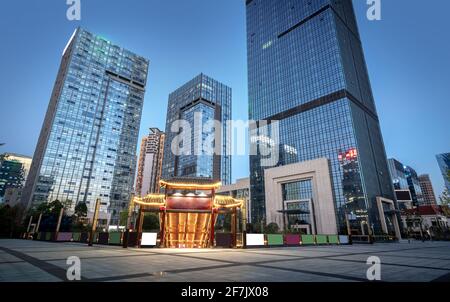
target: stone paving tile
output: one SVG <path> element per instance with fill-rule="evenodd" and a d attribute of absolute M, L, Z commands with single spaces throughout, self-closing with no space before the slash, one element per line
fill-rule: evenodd
<path fill-rule="evenodd" d="M 326 275 L 335 276 L 332 278 L 338 278 L 345 279 L 346 276 L 350 280 L 353 278 L 358 279 L 356 278 L 364 279 L 366 278 L 366 274 L 368 267 L 366 264 L 344 263 L 336 261 L 329 260 L 315 259 L 309 260 L 297 260 L 270 264 L 264 267 L 271 266 L 269 267 L 278 268 L 281 270 L 285 269 L 293 272 L 297 270 L 303 272 L 310 272 L 311 275 L 318 276 L 322 278 L 328 276 Z"/>
<path fill-rule="evenodd" d="M 96 259 L 94 260 L 81 258 L 81 264 L 82 276 L 88 278 L 100 278 L 115 275 L 142 273 L 156 273 L 173 270 L 209 267 L 215 265 L 219 265 L 222 263 L 210 260 L 187 259 L 183 258 L 169 259 L 171 260 L 157 256 L 149 255 L 146 257 L 134 257 L 132 256 L 120 259 L 120 261 L 106 257 L 103 259 Z M 65 261 L 50 261 L 48 262 L 63 268 L 67 267 Z"/>
<path fill-rule="evenodd" d="M 252 253 L 248 253 L 236 251 L 236 252 L 232 254 L 228 253 L 221 253 L 219 258 L 217 254 L 200 254 L 180 255 L 187 258 L 192 256 L 204 259 L 216 260 L 215 259 L 222 261 L 233 262 L 245 263 L 252 262 L 265 261 L 282 260 L 290 257 L 288 257 L 281 255 L 263 255 Z"/>
<path fill-rule="evenodd" d="M 427 259 L 425 256 L 424 259 L 417 260 L 417 258 L 410 256 L 398 256 L 394 255 L 378 254 L 375 253 L 371 256 L 378 256 L 380 259 L 382 264 L 386 265 L 409 266 L 420 268 L 425 267 L 432 269 L 433 268 L 440 270 L 445 270 L 447 269 L 450 274 L 450 260 Z M 328 258 L 330 259 L 347 261 L 352 262 L 366 262 L 369 255 L 359 255 L 347 256 L 343 256 L 339 256 Z"/>
<path fill-rule="evenodd" d="M 202 272 L 193 278 L 188 273 L 178 274 L 179 275 L 184 275 L 187 281 L 217 281 L 217 276 L 226 276 L 224 281 L 235 282 L 293 282 L 301 281 L 306 282 L 315 282 L 319 281 L 324 282 L 332 281 L 334 282 L 346 280 L 328 277 L 318 277 L 313 275 L 295 272 L 284 271 L 263 267 L 244 266 L 240 266 L 238 271 L 234 268 L 220 269 L 209 274 L 206 274 Z"/>
<path fill-rule="evenodd" d="M 302 281 L 346 281 L 365 281 L 367 268 L 366 260 L 371 255 L 379 256 L 382 261 L 382 280 L 387 281 L 430 281 L 448 274 L 450 266 L 450 243 L 433 242 L 406 244 L 388 244 L 337 246 L 321 246 L 315 247 L 247 249 L 241 250 L 219 249 L 127 249 L 111 246 L 100 246 L 88 247 L 84 244 L 38 242 L 19 240 L 0 240 L 0 281 L 58 281 L 53 272 L 67 268 L 65 259 L 70 256 L 79 256 L 82 262 L 82 277 L 107 282 L 157 282 L 172 281 L 176 282 L 195 281 L 272 281 L 279 282 Z M 44 264 L 55 267 L 46 273 L 41 269 Z M 8 249 L 14 251 L 15 257 L 8 253 Z M 33 265 L 25 261 L 31 261 Z"/>
<path fill-rule="evenodd" d="M 22 261 L 18 258 L 5 252 L 0 250 L 0 265 L 5 262 L 19 262 Z"/>
<path fill-rule="evenodd" d="M 16 263 L 14 264 L 4 264 L 0 266 L 0 280 L 3 282 L 39 282 L 58 282 L 62 280 L 53 276 L 28 263 Z"/>

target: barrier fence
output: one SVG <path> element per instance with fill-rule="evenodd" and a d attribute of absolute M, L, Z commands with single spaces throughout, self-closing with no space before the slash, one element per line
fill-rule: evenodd
<path fill-rule="evenodd" d="M 288 234 L 283 235 L 281 234 L 246 234 L 246 247 L 259 247 L 294 246 L 322 245 L 345 245 L 350 244 L 349 236 L 345 235 L 310 235 Z"/>
<path fill-rule="evenodd" d="M 348 235 L 311 235 L 289 234 L 245 234 L 246 244 L 241 246 L 252 247 L 302 246 L 315 245 L 342 245 L 351 244 Z M 130 232 L 95 232 L 93 238 L 93 244 L 102 245 L 112 245 L 119 246 L 136 247 L 140 236 L 140 246 L 144 248 L 149 247 L 154 247 L 158 246 L 158 233 L 142 232 L 144 233 Z M 33 239 L 40 241 L 67 242 L 88 243 L 90 233 L 86 232 L 61 232 L 57 233 L 45 232 L 41 232 L 33 235 Z M 233 238 L 231 234 L 227 233 L 215 233 L 215 247 L 230 248 L 233 246 Z"/>

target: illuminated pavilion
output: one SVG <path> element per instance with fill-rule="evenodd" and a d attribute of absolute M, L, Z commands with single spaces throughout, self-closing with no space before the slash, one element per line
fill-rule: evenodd
<path fill-rule="evenodd" d="M 241 219 L 241 228 L 246 225 L 245 201 L 235 199 L 229 196 L 216 195 L 216 190 L 220 188 L 221 184 L 220 182 L 204 178 L 174 178 L 166 181 L 161 180 L 160 184 L 165 193 L 163 194 L 151 194 L 144 197 L 137 197 L 133 198 L 129 209 L 138 207 L 138 215 L 136 223 L 138 234 L 142 234 L 142 228 L 145 212 L 154 212 L 159 213 L 160 223 L 160 247 L 173 248 L 209 248 L 215 246 L 215 226 L 219 214 L 226 214 L 231 215 L 231 246 L 234 247 L 241 245 L 237 237 L 239 215 Z"/>

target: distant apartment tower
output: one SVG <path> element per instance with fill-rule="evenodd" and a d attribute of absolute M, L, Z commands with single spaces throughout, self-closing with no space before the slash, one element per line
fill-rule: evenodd
<path fill-rule="evenodd" d="M 5 153 L 0 155 L 0 204 L 8 190 L 10 195 L 14 194 L 13 193 L 17 195 L 22 189 L 28 176 L 32 160 L 32 158 L 27 156 L 20 155 L 12 153 Z"/>
<path fill-rule="evenodd" d="M 159 193 L 160 189 L 159 182 L 161 178 L 162 164 L 164 149 L 165 133 L 156 128 L 150 128 L 150 134 L 142 139 L 141 143 L 136 184 L 136 195 L 141 196 L 142 197 L 152 193 Z"/>
<path fill-rule="evenodd" d="M 386 221 L 384 213 L 380 212 L 379 200 L 391 201 L 395 208 L 395 200 L 378 116 L 367 69 L 353 6 L 351 0 L 246 0 L 249 104 L 249 119 L 258 122 L 251 131 L 251 141 L 259 147 L 268 143 L 262 139 L 274 132 L 279 132 L 279 139 L 275 143 L 280 150 L 278 166 L 282 166 L 321 159 L 328 159 L 333 187 L 333 200 L 336 213 L 337 228 L 340 233 L 346 233 L 348 219 L 353 233 L 364 234 L 371 232 L 381 235 L 385 232 L 383 228 L 386 223 L 391 234 L 394 230 L 393 219 L 399 220 L 399 215 Z M 265 183 L 265 172 L 269 168 L 262 161 L 266 155 L 260 153 L 250 156 L 250 180 L 252 215 L 252 222 L 264 222 L 266 218 L 266 206 L 271 196 L 266 196 Z M 304 196 L 312 196 L 315 189 L 310 182 L 300 180 L 284 186 L 282 194 L 294 200 L 300 200 Z M 283 204 L 277 204 L 278 210 L 282 210 Z"/>
<path fill-rule="evenodd" d="M 101 212 L 103 219 L 114 225 L 119 222 L 120 212 L 127 209 L 134 183 L 136 163 L 136 151 L 149 64 L 148 60 L 83 29 L 78 28 L 71 37 L 63 53 L 60 67 L 35 152 L 30 174 L 21 199 L 31 208 L 45 202 L 57 200 L 64 202 L 69 201 L 73 210 L 77 203 L 86 203 L 91 214 L 94 210 L 97 198 L 101 200 Z"/>
<path fill-rule="evenodd" d="M 231 157 L 227 149 L 231 140 L 231 134 L 226 122 L 231 120 L 232 108 L 232 89 L 204 74 L 200 74 L 190 81 L 169 95 L 166 126 L 166 142 L 165 142 L 162 178 L 167 179 L 175 177 L 192 177 L 209 178 L 222 181 L 223 185 L 231 183 Z M 206 139 L 212 135 L 212 121 L 218 121 L 223 125 L 216 130 L 216 139 L 212 145 L 220 152 L 207 152 L 202 146 Z M 189 125 L 190 131 L 184 127 L 178 128 L 176 121 L 183 121 Z M 181 135 L 187 136 L 188 140 L 177 143 L 175 139 Z M 172 127 L 176 127 L 176 131 L 172 133 Z M 181 149 L 190 151 L 182 153 Z"/>
<path fill-rule="evenodd" d="M 437 203 L 436 197 L 435 195 L 433 186 L 429 175 L 427 174 L 423 174 L 425 175 L 420 175 L 418 178 L 421 189 L 423 196 L 424 205 L 436 205 Z"/>
<path fill-rule="evenodd" d="M 392 158 L 388 160 L 389 164 L 389 170 L 393 183 L 394 188 L 397 194 L 397 199 L 401 200 L 400 195 L 403 191 L 407 191 L 409 190 L 412 203 L 413 206 L 418 206 L 425 205 L 422 190 L 420 184 L 419 178 L 416 171 L 412 168 L 403 164 L 399 161 Z"/>
<path fill-rule="evenodd" d="M 445 185 L 448 191 L 450 192 L 450 177 L 449 173 L 450 169 L 450 153 L 444 153 L 436 156 L 440 168 L 444 179 Z"/>

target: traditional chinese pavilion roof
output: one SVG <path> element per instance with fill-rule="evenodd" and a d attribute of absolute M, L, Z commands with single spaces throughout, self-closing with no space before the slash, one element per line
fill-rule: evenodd
<path fill-rule="evenodd" d="M 222 185 L 220 181 L 208 178 L 196 177 L 178 177 L 165 180 L 161 180 L 160 183 L 162 187 L 174 188 L 183 189 L 206 189 L 204 190 L 213 189 L 218 189 Z"/>
<path fill-rule="evenodd" d="M 214 206 L 217 208 L 230 208 L 241 207 L 244 205 L 244 201 L 242 200 L 236 199 L 230 196 L 218 195 L 216 195 L 214 201 Z"/>

